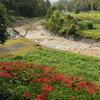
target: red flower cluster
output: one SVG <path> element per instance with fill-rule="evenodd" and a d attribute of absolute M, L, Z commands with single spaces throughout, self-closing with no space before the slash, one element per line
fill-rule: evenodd
<path fill-rule="evenodd" d="M 24 98 L 28 98 L 30 94 L 26 93 L 24 93 L 23 96 Z"/>
<path fill-rule="evenodd" d="M 48 68 L 42 65 L 35 65 L 34 63 L 24 64 L 26 65 L 20 64 L 22 63 L 18 61 L 17 63 L 0 63 L 0 77 L 4 78 L 8 78 L 12 79 L 12 78 L 16 80 L 17 78 L 20 82 L 20 80 L 32 85 L 33 84 L 38 86 L 36 87 L 40 87 L 36 90 L 39 91 L 39 94 L 36 95 L 36 97 L 33 97 L 33 100 L 44 100 L 47 96 L 48 92 L 51 92 L 52 90 L 52 86 L 51 84 L 56 82 L 60 82 L 58 83 L 60 84 L 64 87 L 68 87 L 73 90 L 77 92 L 83 89 L 84 90 L 88 93 L 90 94 L 94 94 L 94 93 L 100 96 L 100 86 L 95 84 L 95 83 L 86 84 L 88 83 L 86 82 L 84 82 L 80 80 L 80 77 L 76 77 L 76 78 L 73 76 L 70 77 L 70 76 L 61 75 L 53 70 L 53 68 Z M 30 98 L 28 97 L 32 94 L 25 93 L 21 95 L 25 98 Z M 19 71 L 20 73 L 20 74 L 24 76 L 25 79 L 21 79 L 21 77 L 19 77 Z M 70 98 L 70 100 L 75 100 L 75 97 L 71 97 L 73 98 Z M 32 73 L 32 70 L 34 70 L 36 69 L 36 73 L 33 71 Z M 64 73 L 65 75 L 65 72 Z"/>

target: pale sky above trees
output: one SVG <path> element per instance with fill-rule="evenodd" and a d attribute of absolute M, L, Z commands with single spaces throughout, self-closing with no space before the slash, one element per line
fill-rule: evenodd
<path fill-rule="evenodd" d="M 59 1 L 57 0 L 49 0 L 52 2 Z"/>

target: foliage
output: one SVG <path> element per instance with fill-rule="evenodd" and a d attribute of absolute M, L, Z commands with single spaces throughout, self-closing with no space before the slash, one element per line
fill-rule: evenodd
<path fill-rule="evenodd" d="M 100 0 L 91 0 L 91 9 L 94 10 L 98 10 L 98 9 L 100 6 Z"/>
<path fill-rule="evenodd" d="M 60 12 L 59 11 L 55 11 L 51 17 L 50 17 L 46 23 L 46 27 L 49 28 L 50 32 L 51 31 L 57 32 L 59 30 L 60 26 L 59 25 L 60 23 L 59 22 Z M 49 27 L 50 26 L 52 27 Z"/>
<path fill-rule="evenodd" d="M 61 10 L 65 10 L 65 5 L 58 2 L 56 5 L 56 10 L 63 11 Z"/>
<path fill-rule="evenodd" d="M 70 0 L 68 4 L 67 5 L 67 9 L 68 11 L 72 11 L 77 8 L 81 11 L 88 11 L 93 10 L 97 10 L 98 7 L 100 7 L 100 0 L 76 0 L 78 1 L 74 0 Z"/>
<path fill-rule="evenodd" d="M 42 16 L 46 14 L 48 7 L 52 6 L 51 5 L 50 1 L 48 0 L 44 1 L 46 0 L 6 0 L 8 1 L 4 0 L 1 0 L 1 1 L 5 6 L 8 10 L 7 11 L 7 12 L 12 14 L 13 15 L 22 16 L 27 17 Z"/>
<path fill-rule="evenodd" d="M 46 13 L 46 18 L 49 19 L 53 13 L 53 12 L 52 8 L 48 8 L 47 15 Z"/>
<path fill-rule="evenodd" d="M 78 30 L 78 32 L 77 32 L 81 37 L 83 37 L 83 38 L 92 39 L 98 41 L 100 40 L 100 12 L 99 11 L 92 11 L 93 12 L 79 13 L 79 14 L 73 14 L 73 17 L 80 18 L 82 19 L 81 21 L 78 22 L 78 24 L 82 24 L 80 26 L 78 26 L 80 28 L 80 30 Z M 89 26 L 90 29 L 86 29 L 84 27 L 88 27 Z M 83 28 L 82 30 L 81 28 Z M 92 30 L 90 30 L 92 28 Z M 83 29 L 85 29 L 84 31 Z M 87 26 L 87 25 L 89 25 Z M 83 21 L 82 20 L 83 20 Z M 87 23 L 87 24 L 86 24 Z M 80 26 L 81 26 L 81 27 Z"/>
<path fill-rule="evenodd" d="M 78 24 L 81 30 L 82 29 L 93 29 L 93 25 L 91 21 L 83 20 L 84 21 L 79 21 Z"/>
<path fill-rule="evenodd" d="M 8 20 L 5 7 L 0 3 L 0 44 L 2 44 L 7 40 L 9 32 L 8 34 L 7 29 Z"/>
<path fill-rule="evenodd" d="M 46 21 L 45 26 L 48 30 L 57 34 L 65 36 L 67 35 L 68 36 L 72 34 L 77 34 L 78 30 L 81 29 L 92 29 L 93 28 L 93 24 L 89 21 L 86 21 L 81 19 L 75 18 L 69 15 L 62 14 L 61 15 L 59 11 L 54 11 L 53 15 L 50 17 L 52 18 L 50 18 Z"/>
<path fill-rule="evenodd" d="M 74 11 L 75 14 L 78 14 L 80 12 L 78 8 L 77 7 Z"/>
<path fill-rule="evenodd" d="M 68 2 L 68 0 L 59 0 L 59 1 L 52 4 L 52 7 L 53 11 L 56 10 L 62 11 L 66 9 L 66 5 Z"/>
<path fill-rule="evenodd" d="M 46 6 L 48 9 L 51 5 L 50 1 L 48 0 L 46 0 Z"/>
<path fill-rule="evenodd" d="M 46 67 L 43 65 L 37 65 L 33 63 L 28 63 L 22 64 L 22 63 L 18 61 L 17 63 L 13 62 L 9 63 L 5 62 L 1 62 L 0 65 L 0 86 L 0 96 L 1 100 L 8 99 L 14 100 L 19 99 L 23 100 L 25 99 L 42 100 L 46 100 L 44 99 L 51 100 L 51 98 L 54 98 L 54 100 L 66 99 L 69 100 L 76 100 L 74 99 L 80 100 L 80 98 L 85 99 L 94 99 L 99 100 L 100 91 L 100 87 L 94 83 L 92 82 L 87 82 L 80 80 L 80 77 L 69 76 L 65 76 L 66 72 L 63 72 L 63 74 L 60 74 L 54 70 L 56 68 L 54 67 Z M 60 95 L 57 95 L 58 94 Z"/>

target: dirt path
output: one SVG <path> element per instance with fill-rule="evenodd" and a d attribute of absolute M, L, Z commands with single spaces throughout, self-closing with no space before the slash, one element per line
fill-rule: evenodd
<path fill-rule="evenodd" d="M 78 42 L 69 40 L 62 37 L 58 37 L 53 35 L 45 30 L 41 25 L 40 23 L 44 20 L 40 20 L 36 21 L 33 25 L 32 23 L 32 28 L 28 33 L 26 36 L 26 38 L 32 41 L 34 41 L 42 45 L 43 46 L 49 47 L 50 48 L 62 50 L 66 50 L 71 52 L 78 53 L 90 56 L 100 57 L 100 48 L 99 46 L 95 46 L 91 45 L 92 44 Z M 25 30 L 24 26 L 20 27 L 16 27 L 15 30 L 17 30 L 21 35 L 25 35 Z"/>

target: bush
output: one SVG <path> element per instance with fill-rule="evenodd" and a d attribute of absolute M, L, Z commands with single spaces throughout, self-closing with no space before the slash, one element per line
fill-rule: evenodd
<path fill-rule="evenodd" d="M 53 13 L 53 12 L 52 8 L 48 8 L 48 10 L 46 16 L 47 20 L 50 18 Z"/>
<path fill-rule="evenodd" d="M 75 35 L 80 34 L 78 33 L 80 29 L 84 29 L 82 30 L 87 29 L 92 29 L 93 27 L 93 25 L 91 21 L 84 20 L 77 18 L 75 18 L 69 15 L 62 14 L 61 15 L 59 11 L 55 11 L 55 13 L 54 11 L 50 18 L 49 17 L 45 24 L 45 27 L 51 32 L 53 32 L 60 35 L 66 36 L 67 35 L 68 36 L 74 34 Z"/>
<path fill-rule="evenodd" d="M 76 32 L 76 28 L 74 24 L 71 24 L 67 31 L 68 36 L 69 35 L 77 33 Z"/>
<path fill-rule="evenodd" d="M 76 33 L 76 28 L 74 24 L 77 23 L 78 20 L 73 18 L 72 16 L 68 15 L 61 15 L 59 11 L 55 11 L 51 17 L 52 18 L 49 18 L 45 25 L 48 30 L 52 32 L 54 32 L 61 35 L 68 35 Z"/>
<path fill-rule="evenodd" d="M 58 11 L 53 12 L 53 15 L 50 17 L 52 18 L 49 18 L 45 25 L 48 30 L 52 32 L 56 32 L 54 33 L 58 32 L 61 26 L 60 25 L 60 21 L 59 20 L 60 16 L 60 12 Z"/>
<path fill-rule="evenodd" d="M 0 3 L 0 44 L 3 44 L 8 38 L 8 34 L 7 30 L 8 22 L 7 24 L 8 20 L 5 7 Z"/>
<path fill-rule="evenodd" d="M 74 11 L 75 14 L 79 14 L 80 12 L 80 11 L 77 7 Z"/>
<path fill-rule="evenodd" d="M 18 61 L 17 63 L 13 62 L 10 63 L 6 62 L 0 62 L 0 100 L 80 100 L 81 97 L 81 100 L 99 100 L 100 98 L 100 85 L 96 85 L 95 83 L 87 81 L 86 82 L 81 80 L 80 77 L 70 76 L 66 76 L 66 72 L 63 72 L 63 74 L 61 74 L 54 70 L 55 67 L 46 67 L 43 65 L 37 65 L 33 63 L 28 63 L 22 64 L 22 63 Z"/>
<path fill-rule="evenodd" d="M 93 25 L 92 22 L 85 20 L 81 21 L 77 21 L 79 22 L 77 23 L 80 29 L 93 29 Z"/>
<path fill-rule="evenodd" d="M 67 33 L 68 27 L 66 26 L 62 28 L 58 31 L 60 34 L 61 35 L 67 35 Z"/>

